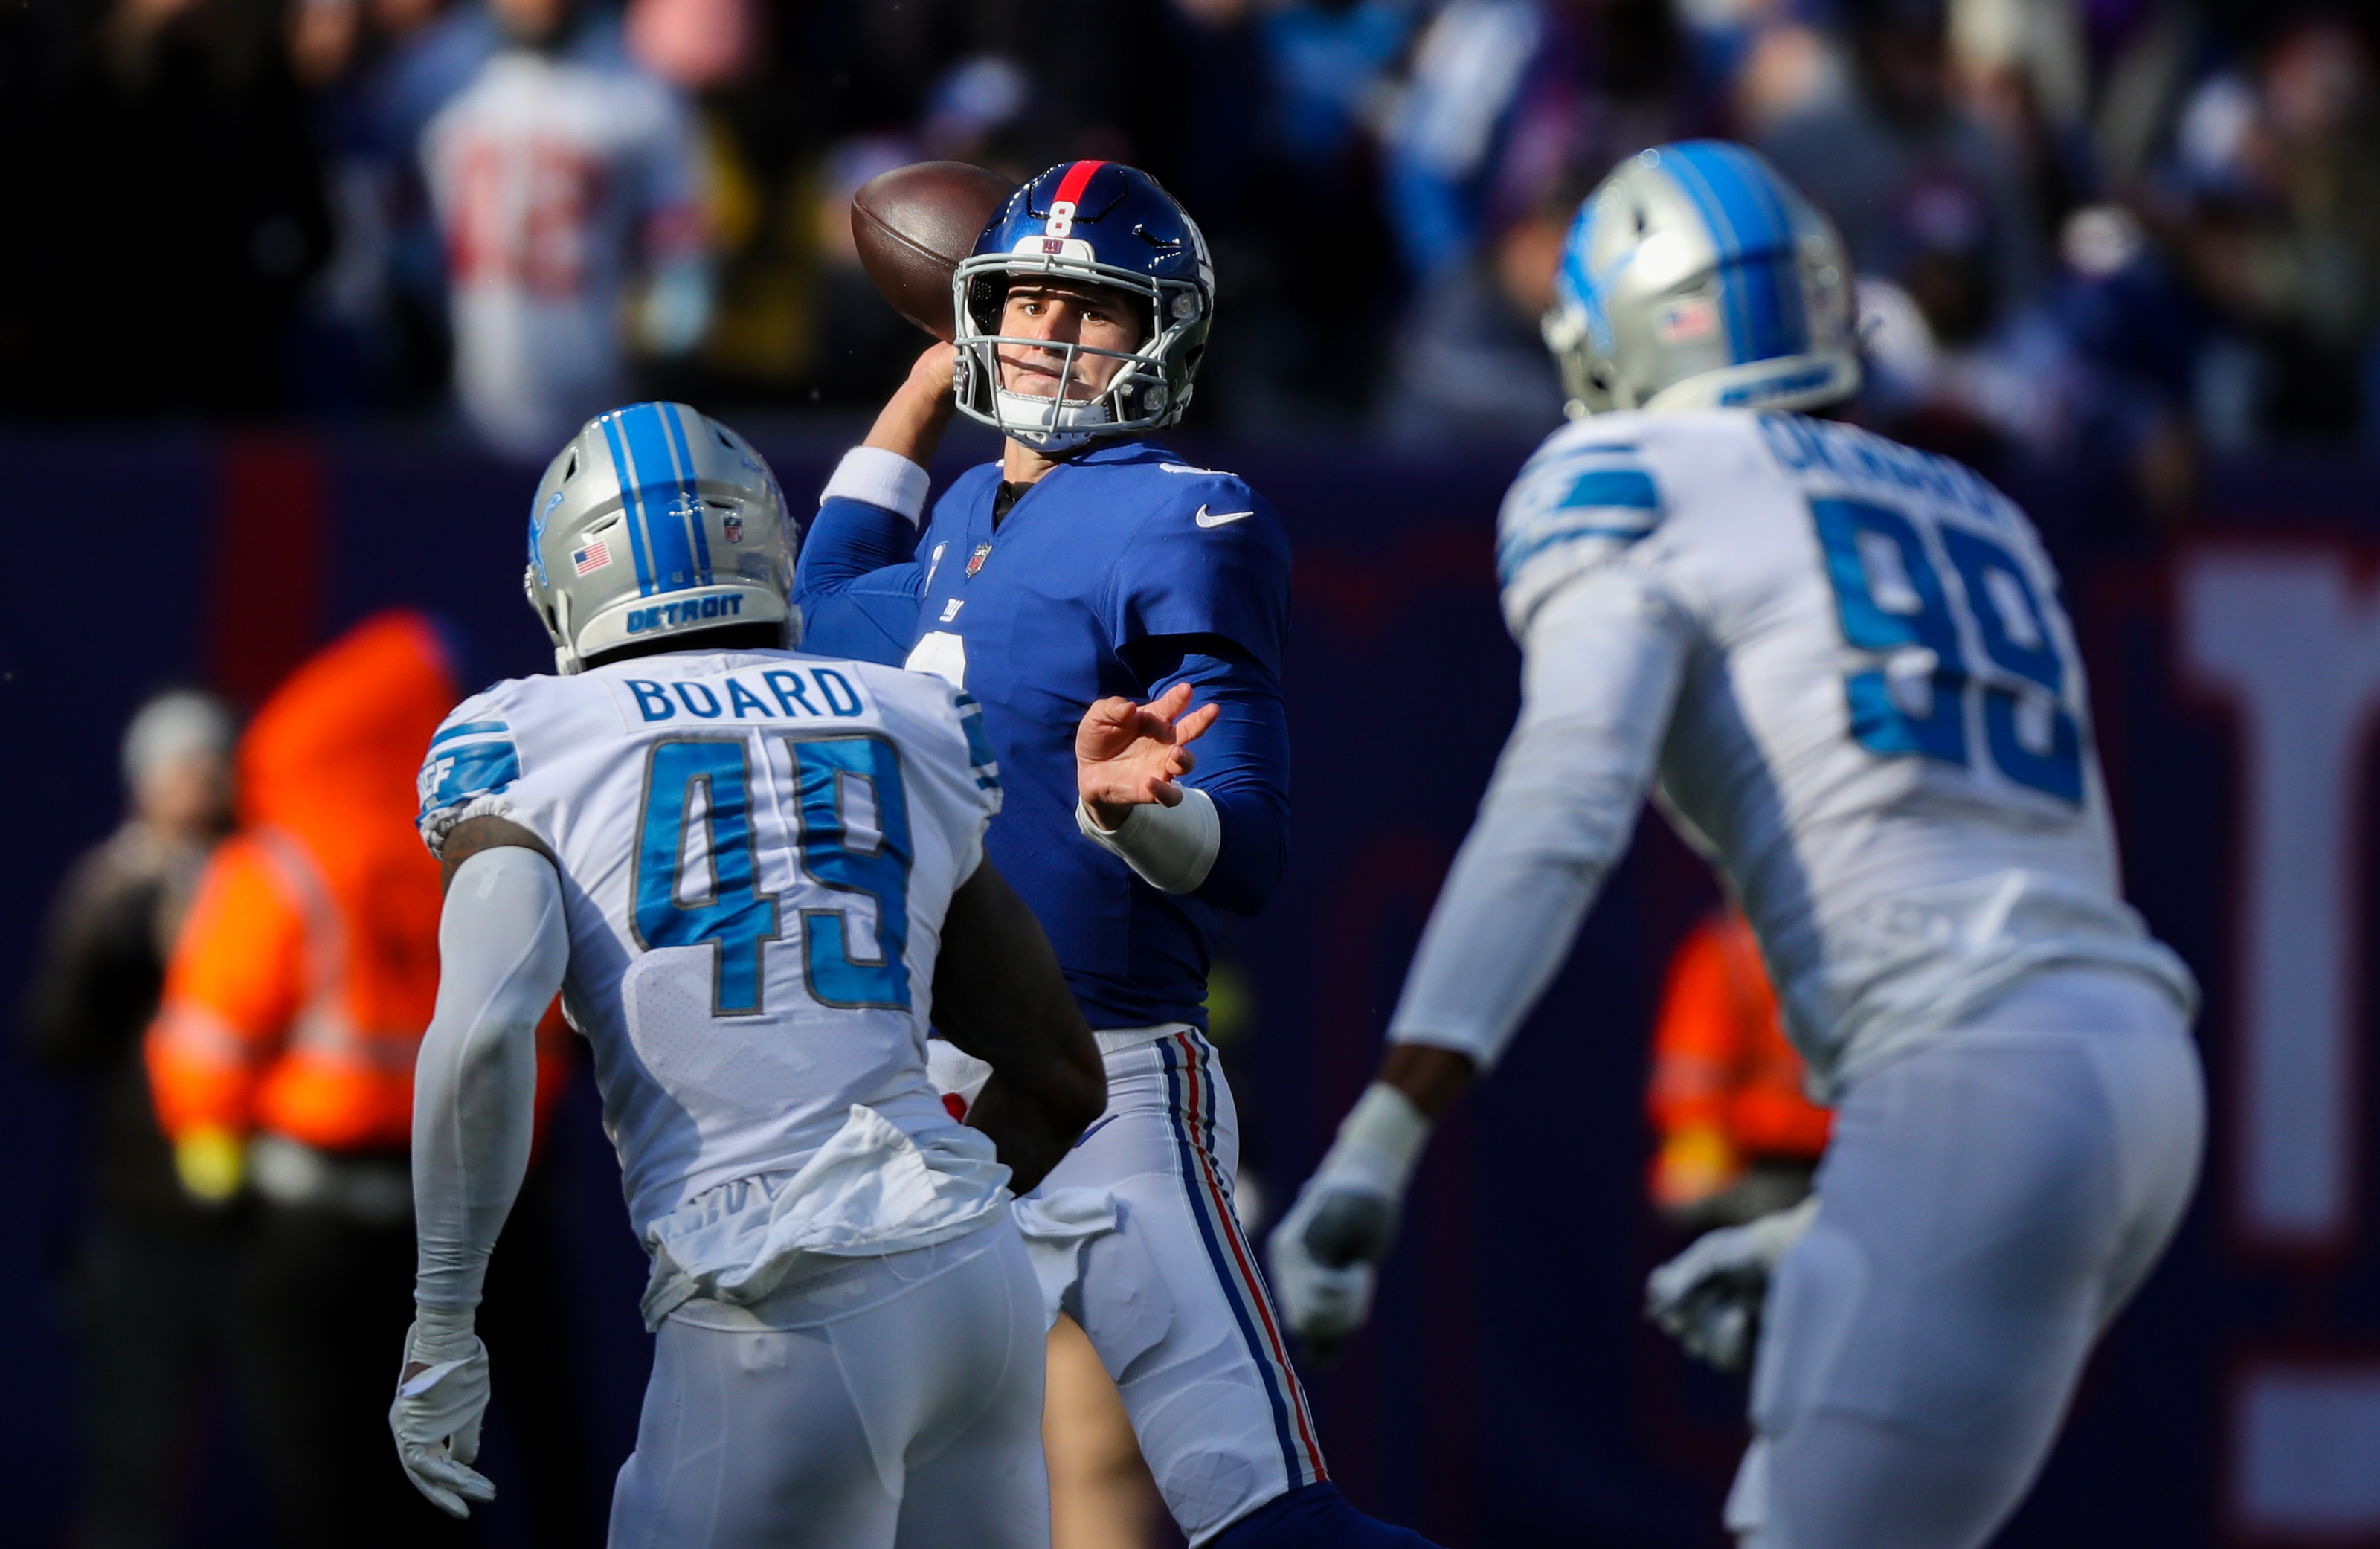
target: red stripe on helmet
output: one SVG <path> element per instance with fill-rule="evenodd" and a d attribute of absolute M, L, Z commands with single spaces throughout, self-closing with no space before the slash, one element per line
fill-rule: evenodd
<path fill-rule="evenodd" d="M 1089 181 L 1096 172 L 1108 163 L 1102 160 L 1076 161 L 1068 167 L 1052 197 L 1053 203 L 1062 201 L 1078 204 Z"/>

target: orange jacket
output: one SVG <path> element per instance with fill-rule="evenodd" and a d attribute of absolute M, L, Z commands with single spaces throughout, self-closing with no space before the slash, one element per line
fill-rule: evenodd
<path fill-rule="evenodd" d="M 459 695 L 435 629 L 417 614 L 389 611 L 364 622 L 298 670 L 260 710 L 238 748 L 243 828 L 212 855 L 169 966 L 163 1003 L 145 1048 L 160 1120 L 173 1139 L 208 1125 L 244 1134 L 261 1128 L 327 1150 L 404 1149 L 409 1138 L 413 1065 L 438 987 L 439 871 L 416 835 L 414 776 L 431 733 Z"/>
<path fill-rule="evenodd" d="M 1825 1146 L 1831 1117 L 1802 1095 L 1803 1062 L 1784 1034 L 1754 934 L 1741 914 L 1730 908 L 1713 914 L 1691 931 L 1673 957 L 1655 1034 L 1648 1108 L 1668 1156 L 1673 1146 L 1718 1144 L 1729 1172 L 1758 1157 L 1815 1158 Z M 1654 1192 L 1667 1203 L 1680 1203 L 1681 1185 L 1664 1182 L 1657 1161 Z"/>

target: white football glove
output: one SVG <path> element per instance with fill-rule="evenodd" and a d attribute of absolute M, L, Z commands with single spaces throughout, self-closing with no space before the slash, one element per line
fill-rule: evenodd
<path fill-rule="evenodd" d="M 481 1423 L 491 1393 L 489 1360 L 483 1343 L 474 1335 L 472 1312 L 417 1305 L 417 1322 L 408 1328 L 399 1386 L 389 1416 L 401 1463 L 415 1487 L 434 1505 L 457 1519 L 468 1517 L 469 1503 L 493 1500 L 493 1483 L 469 1467 L 479 1451 Z M 426 1367 L 407 1380 L 401 1375 L 419 1362 Z"/>
<path fill-rule="evenodd" d="M 1653 1271 L 1646 1285 L 1646 1316 L 1679 1340 L 1689 1353 L 1724 1371 L 1741 1371 L 1749 1364 L 1757 1338 L 1767 1288 L 1777 1265 L 1807 1230 L 1819 1206 L 1813 1194 L 1792 1207 L 1704 1235 L 1675 1258 Z"/>
<path fill-rule="evenodd" d="M 1373 1299 L 1378 1264 L 1393 1241 L 1400 1202 L 1374 1191 L 1326 1183 L 1319 1173 L 1304 1185 L 1295 1203 L 1268 1240 L 1273 1289 L 1285 1319 L 1311 1361 L 1324 1365 L 1335 1357 L 1339 1345 L 1366 1322 Z"/>
<path fill-rule="evenodd" d="M 1342 1342 L 1363 1325 L 1370 1311 L 1378 1265 L 1393 1242 L 1405 1185 L 1428 1135 L 1430 1123 L 1400 1090 L 1375 1082 L 1342 1122 L 1335 1143 L 1268 1241 L 1274 1292 L 1282 1313 L 1311 1361 L 1329 1362 Z"/>

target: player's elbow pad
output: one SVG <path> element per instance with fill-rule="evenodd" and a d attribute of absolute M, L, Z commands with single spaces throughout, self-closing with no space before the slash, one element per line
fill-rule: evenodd
<path fill-rule="evenodd" d="M 1170 808 L 1153 803 L 1133 806 L 1121 825 L 1111 830 L 1100 827 L 1084 801 L 1078 801 L 1076 818 L 1081 833 L 1121 859 L 1152 887 L 1170 894 L 1192 893 L 1206 881 L 1221 849 L 1221 822 L 1213 801 L 1202 789 L 1184 787 L 1182 803 Z"/>

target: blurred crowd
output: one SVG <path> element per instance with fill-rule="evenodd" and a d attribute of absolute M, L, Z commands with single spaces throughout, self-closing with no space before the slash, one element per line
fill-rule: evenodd
<path fill-rule="evenodd" d="M 1616 160 L 1664 139 L 1723 133 L 1760 146 L 1839 220 L 1860 268 L 1873 417 L 1916 440 L 1980 457 L 2115 458 L 2154 500 L 2178 498 L 2194 454 L 2286 442 L 2380 443 L 2380 81 L 2362 9 L 2275 0 L 29 0 L 0 13 L 0 199 L 28 217 L 0 253 L 0 405 L 15 415 L 454 418 L 501 452 L 541 454 L 585 414 L 634 392 L 686 394 L 725 412 L 869 405 L 898 380 L 919 338 L 872 295 L 850 251 L 847 197 L 871 175 L 917 158 L 966 158 L 1021 175 L 1069 156 L 1126 159 L 1158 173 L 1203 222 L 1217 254 L 1222 322 L 1194 413 L 1203 426 L 1265 436 L 1376 431 L 1403 443 L 1527 438 L 1557 418 L 1560 389 L 1535 337 L 1569 212 Z"/>

